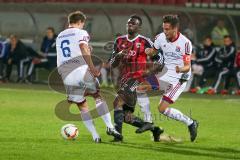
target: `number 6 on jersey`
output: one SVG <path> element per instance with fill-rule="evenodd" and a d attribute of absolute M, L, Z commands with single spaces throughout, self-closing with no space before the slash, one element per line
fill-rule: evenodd
<path fill-rule="evenodd" d="M 66 57 L 71 57 L 71 52 L 69 47 L 67 46 L 70 44 L 69 40 L 63 40 L 61 43 L 61 47 L 60 47 L 62 50 L 63 56 Z"/>

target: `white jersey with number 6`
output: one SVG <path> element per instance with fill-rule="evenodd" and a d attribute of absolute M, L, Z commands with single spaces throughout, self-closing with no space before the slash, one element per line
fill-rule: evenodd
<path fill-rule="evenodd" d="M 58 67 L 64 63 L 65 62 L 74 58 L 82 55 L 79 45 L 79 44 L 84 43 L 88 44 L 90 38 L 87 32 L 87 31 L 76 28 L 68 28 L 60 33 L 57 38 L 56 40 L 57 58 L 57 65 Z"/>
<path fill-rule="evenodd" d="M 96 79 L 92 76 L 84 59 L 79 45 L 82 43 L 88 44 L 89 38 L 89 37 L 88 33 L 84 30 L 79 29 L 75 28 L 68 28 L 60 33 L 57 38 L 56 42 L 57 54 L 57 61 L 58 71 L 61 76 L 67 93 L 68 101 L 77 103 L 81 103 L 85 101 L 85 93 L 96 93 L 97 91 L 97 85 L 98 83 Z"/>

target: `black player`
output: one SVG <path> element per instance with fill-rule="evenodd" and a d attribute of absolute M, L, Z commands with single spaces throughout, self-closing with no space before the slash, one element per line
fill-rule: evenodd
<path fill-rule="evenodd" d="M 143 75 L 146 75 L 146 70 L 147 56 L 144 50 L 152 46 L 152 42 L 147 38 L 139 34 L 140 29 L 142 24 L 142 20 L 138 15 L 134 15 L 129 18 L 127 25 L 127 30 L 128 34 L 118 37 L 115 42 L 114 47 L 114 51 L 110 59 L 111 67 L 119 67 L 120 73 L 121 78 L 120 78 L 118 94 L 114 102 L 114 117 L 115 127 L 118 132 L 122 134 L 122 123 L 124 122 L 139 128 L 136 131 L 136 133 L 141 133 L 148 130 L 152 131 L 154 137 L 154 141 L 159 141 L 160 134 L 164 131 L 159 128 L 155 126 L 151 123 L 145 122 L 141 119 L 133 114 L 135 108 L 136 100 L 136 89 L 139 84 L 144 81 Z M 115 138 L 114 141 L 122 141 L 122 139 Z"/>

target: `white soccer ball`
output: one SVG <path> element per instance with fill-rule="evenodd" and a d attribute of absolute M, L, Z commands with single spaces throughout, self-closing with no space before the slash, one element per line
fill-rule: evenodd
<path fill-rule="evenodd" d="M 71 140 L 76 139 L 79 133 L 78 129 L 75 125 L 71 124 L 68 124 L 64 125 L 61 129 L 61 134 L 64 139 Z"/>

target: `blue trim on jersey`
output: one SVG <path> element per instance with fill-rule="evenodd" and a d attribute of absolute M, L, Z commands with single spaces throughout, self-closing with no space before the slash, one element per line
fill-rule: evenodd
<path fill-rule="evenodd" d="M 158 80 L 155 75 L 151 75 L 145 78 L 145 79 L 151 86 L 153 91 L 154 90 L 159 90 L 159 84 Z"/>
<path fill-rule="evenodd" d="M 5 59 L 9 58 L 8 57 L 8 53 L 10 49 L 10 46 L 8 42 L 6 41 L 1 41 L 0 39 L 0 58 Z"/>

